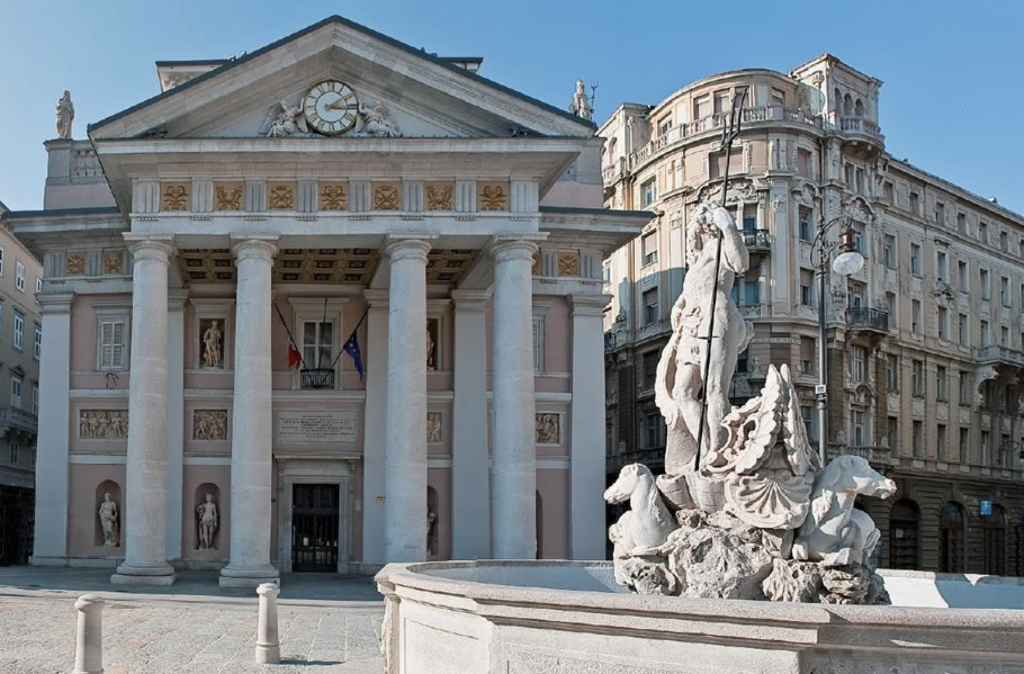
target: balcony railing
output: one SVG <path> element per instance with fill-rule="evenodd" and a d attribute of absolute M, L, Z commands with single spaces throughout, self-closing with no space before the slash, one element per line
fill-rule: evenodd
<path fill-rule="evenodd" d="M 11 431 L 15 431 L 33 435 L 38 435 L 38 421 L 37 416 L 16 407 L 2 407 L 0 410 L 0 437 L 4 436 Z"/>
<path fill-rule="evenodd" d="M 877 139 L 881 136 L 880 129 L 878 124 L 862 117 L 842 117 L 840 120 L 840 129 L 847 134 L 867 136 L 873 139 Z"/>
<path fill-rule="evenodd" d="M 888 311 L 866 307 L 852 307 L 847 309 L 846 314 L 846 321 L 848 326 L 853 329 L 862 329 L 875 330 L 883 332 L 888 332 L 889 328 L 889 316 Z"/>
<path fill-rule="evenodd" d="M 301 386 L 302 389 L 333 389 L 335 386 L 335 371 L 331 368 L 309 368 L 300 370 Z"/>
<path fill-rule="evenodd" d="M 866 446 L 851 446 L 839 444 L 828 444 L 827 451 L 828 460 L 830 461 L 841 455 L 851 455 L 858 456 L 865 459 L 874 467 L 879 468 L 883 468 L 891 465 L 891 456 L 892 452 L 891 448 L 886 447 Z"/>
<path fill-rule="evenodd" d="M 1010 348 L 998 345 L 988 345 L 979 349 L 978 354 L 978 360 L 983 363 L 999 363 L 1011 365 L 1015 367 L 1024 367 L 1024 353 Z"/>
<path fill-rule="evenodd" d="M 771 250 L 771 236 L 768 230 L 764 229 L 758 229 L 754 230 L 745 230 L 742 232 L 745 245 L 749 252 L 767 252 Z"/>

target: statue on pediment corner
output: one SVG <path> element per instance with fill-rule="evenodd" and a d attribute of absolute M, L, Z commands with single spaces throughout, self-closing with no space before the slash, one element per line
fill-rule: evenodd
<path fill-rule="evenodd" d="M 63 94 L 56 104 L 56 126 L 59 139 L 72 139 L 72 123 L 75 115 L 70 93 L 68 90 L 64 90 Z"/>
<path fill-rule="evenodd" d="M 382 102 L 377 102 L 371 108 L 360 107 L 359 112 L 363 119 L 363 127 L 361 132 L 355 135 L 395 138 L 404 136 L 388 109 Z"/>
<path fill-rule="evenodd" d="M 584 81 L 580 79 L 576 81 L 576 86 L 571 105 L 570 104 L 569 111 L 586 120 L 592 120 L 593 114 L 593 108 L 591 102 L 586 93 Z"/>
<path fill-rule="evenodd" d="M 282 99 L 277 105 L 277 113 L 274 117 L 266 134 L 267 137 L 290 137 L 302 133 L 309 133 L 309 129 L 305 118 L 299 106 L 292 106 Z"/>

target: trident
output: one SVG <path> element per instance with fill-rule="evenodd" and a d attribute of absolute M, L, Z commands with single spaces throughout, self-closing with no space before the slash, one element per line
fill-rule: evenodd
<path fill-rule="evenodd" d="M 707 342 L 702 383 L 701 406 L 700 420 L 697 434 L 694 471 L 699 472 L 702 442 L 705 430 L 707 411 L 707 384 L 710 372 L 712 343 L 714 332 L 715 316 L 722 252 L 723 234 L 719 233 L 717 240 L 715 264 L 714 270 L 715 288 L 711 298 L 710 311 L 707 336 L 699 338 Z M 726 123 L 723 128 L 721 147 L 725 157 L 725 168 L 721 194 L 721 206 L 725 206 L 729 179 L 730 157 L 733 142 L 740 132 L 742 107 L 747 91 L 741 90 L 739 94 L 733 99 L 731 109 Z"/>

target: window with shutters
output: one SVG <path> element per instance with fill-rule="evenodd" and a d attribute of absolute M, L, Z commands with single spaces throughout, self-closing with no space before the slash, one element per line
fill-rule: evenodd
<path fill-rule="evenodd" d="M 98 369 L 105 370 L 126 369 L 128 364 L 126 339 L 127 321 L 123 318 L 105 318 L 100 320 L 98 332 Z"/>
<path fill-rule="evenodd" d="M 642 246 L 643 264 L 646 265 L 654 263 L 658 261 L 658 232 L 654 231 L 643 236 L 642 241 Z"/>
<path fill-rule="evenodd" d="M 32 414 L 38 417 L 39 413 L 39 387 L 37 383 L 33 383 L 32 388 Z"/>
<path fill-rule="evenodd" d="M 24 350 L 24 316 L 15 310 L 14 319 L 13 346 L 19 350 Z"/>
<path fill-rule="evenodd" d="M 10 403 L 11 407 L 21 410 L 22 406 L 22 389 L 23 379 L 19 376 L 12 374 L 10 381 L 11 385 L 10 398 Z"/>
<path fill-rule="evenodd" d="M 41 327 L 36 323 L 34 330 L 34 337 L 33 356 L 35 360 L 41 360 L 42 336 Z"/>
<path fill-rule="evenodd" d="M 25 266 L 22 262 L 16 260 L 16 287 L 19 291 L 24 292 L 26 287 Z"/>

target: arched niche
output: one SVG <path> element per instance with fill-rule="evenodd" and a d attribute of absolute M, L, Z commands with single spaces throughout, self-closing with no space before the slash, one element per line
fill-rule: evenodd
<path fill-rule="evenodd" d="M 192 511 L 193 515 L 192 524 L 195 533 L 194 546 L 195 550 L 216 550 L 220 548 L 222 517 L 222 506 L 220 487 L 214 483 L 206 482 L 197 486 L 194 494 Z M 216 515 L 216 525 L 213 532 L 211 546 L 207 548 L 202 546 L 202 539 L 200 529 L 200 518 L 206 511 L 207 495 L 210 495 Z M 200 507 L 204 508 L 201 513 Z"/>
<path fill-rule="evenodd" d="M 123 534 L 122 527 L 124 519 L 123 509 L 123 495 L 121 486 L 115 480 L 104 480 L 95 488 L 93 509 L 94 517 L 94 546 L 102 548 L 106 548 L 110 550 L 121 550 L 123 546 Z M 105 538 L 101 518 L 99 513 L 106 499 L 106 494 L 110 494 L 110 500 L 116 504 L 116 514 L 115 523 L 118 546 L 105 546 Z"/>
<path fill-rule="evenodd" d="M 911 499 L 903 498 L 894 503 L 889 513 L 889 567 L 896 569 L 917 569 L 919 564 L 919 537 L 920 507 Z"/>
<path fill-rule="evenodd" d="M 939 571 L 950 573 L 964 573 L 964 541 L 966 537 L 966 517 L 964 508 L 958 502 L 949 501 L 941 509 L 939 515 Z"/>

